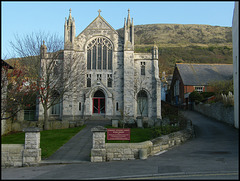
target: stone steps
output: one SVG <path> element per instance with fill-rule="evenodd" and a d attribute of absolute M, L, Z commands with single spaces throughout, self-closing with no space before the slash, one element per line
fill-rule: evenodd
<path fill-rule="evenodd" d="M 95 121 L 99 120 L 103 121 L 107 121 L 112 120 L 108 117 L 103 116 L 105 115 L 101 115 L 97 116 L 93 116 L 86 119 L 89 121 Z"/>

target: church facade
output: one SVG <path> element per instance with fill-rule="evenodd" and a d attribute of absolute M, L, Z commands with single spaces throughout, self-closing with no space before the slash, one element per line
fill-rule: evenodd
<path fill-rule="evenodd" d="M 148 120 L 161 119 L 161 83 L 159 78 L 158 59 L 158 48 L 154 46 L 151 53 L 134 53 L 134 28 L 133 19 L 130 19 L 130 12 L 128 9 L 128 15 L 124 22 L 124 32 L 123 37 L 114 29 L 108 23 L 101 15 L 99 10 L 98 15 L 80 34 L 76 36 L 75 21 L 71 14 L 71 9 L 68 17 L 65 21 L 64 30 L 64 43 L 63 58 L 70 54 L 78 55 L 80 61 L 86 65 L 85 70 L 84 84 L 75 88 L 79 91 L 74 92 L 70 97 L 64 99 L 63 101 L 49 109 L 49 118 L 57 118 L 61 120 L 67 120 L 72 121 L 84 118 L 90 118 L 102 116 L 110 119 L 119 118 L 123 116 L 133 120 L 140 116 L 148 118 Z M 43 110 L 41 106 L 39 108 L 39 119 L 43 119 Z"/>

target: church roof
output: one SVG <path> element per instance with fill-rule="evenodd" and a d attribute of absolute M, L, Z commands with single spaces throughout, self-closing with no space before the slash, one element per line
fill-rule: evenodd
<path fill-rule="evenodd" d="M 110 29 L 116 33 L 117 34 L 119 33 L 104 19 L 100 14 L 101 10 L 98 10 L 99 15 L 82 31 L 78 36 L 88 29 L 90 28 L 91 29 Z"/>
<path fill-rule="evenodd" d="M 176 66 L 182 79 L 184 85 L 191 85 L 195 86 L 200 85 L 206 85 L 211 82 L 213 81 L 228 80 L 232 79 L 233 75 L 233 64 L 193 64 L 177 63 Z"/>

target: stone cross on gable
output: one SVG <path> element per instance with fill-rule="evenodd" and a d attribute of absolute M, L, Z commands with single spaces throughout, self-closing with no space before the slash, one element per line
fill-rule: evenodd
<path fill-rule="evenodd" d="M 100 17 L 101 10 L 99 8 L 98 12 Z"/>

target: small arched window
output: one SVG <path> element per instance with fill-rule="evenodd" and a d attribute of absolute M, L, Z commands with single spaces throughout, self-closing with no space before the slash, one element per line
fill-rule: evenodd
<path fill-rule="evenodd" d="M 87 69 L 90 70 L 112 70 L 112 58 L 113 52 L 112 54 L 113 48 L 112 43 L 107 39 L 102 37 L 98 37 L 90 42 L 87 47 Z"/>
<path fill-rule="evenodd" d="M 52 94 L 51 98 L 53 106 L 52 106 L 51 110 L 51 114 L 54 115 L 60 115 L 60 95 L 58 91 L 54 90 L 53 92 L 52 90 Z"/>
<path fill-rule="evenodd" d="M 137 111 L 138 115 L 144 116 L 148 116 L 148 100 L 147 93 L 143 90 L 142 90 L 138 93 L 137 98 Z"/>

